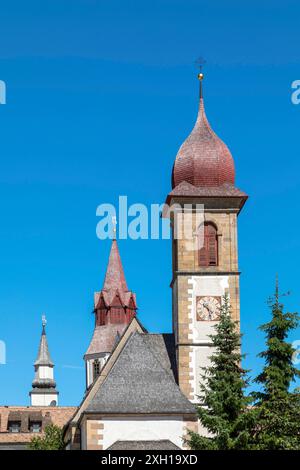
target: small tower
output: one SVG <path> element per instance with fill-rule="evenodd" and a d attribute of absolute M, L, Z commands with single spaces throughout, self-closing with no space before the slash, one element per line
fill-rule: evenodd
<path fill-rule="evenodd" d="M 29 394 L 31 399 L 31 406 L 58 406 L 58 395 L 59 393 L 56 389 L 56 385 L 53 372 L 54 364 L 51 359 L 49 351 L 45 328 L 46 326 L 46 319 L 44 315 L 42 317 L 42 331 L 37 359 L 34 364 L 35 376 L 32 385 L 32 389 Z"/>
<path fill-rule="evenodd" d="M 113 239 L 107 268 L 103 287 L 101 291 L 95 293 L 94 298 L 95 327 L 92 339 L 84 357 L 86 365 L 86 382 L 87 388 L 93 383 L 111 352 L 123 333 L 128 324 L 135 315 L 137 310 L 135 293 L 128 290 L 116 239 Z"/>

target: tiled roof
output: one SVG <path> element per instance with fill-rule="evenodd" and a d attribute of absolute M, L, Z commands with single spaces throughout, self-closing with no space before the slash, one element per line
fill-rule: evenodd
<path fill-rule="evenodd" d="M 172 174 L 172 187 L 174 188 L 183 181 L 187 181 L 195 186 L 203 186 L 207 187 L 214 186 L 218 186 L 227 183 L 234 184 L 235 174 L 233 159 L 229 150 L 222 140 L 217 136 L 211 128 L 205 114 L 203 98 L 201 98 L 196 123 L 191 133 L 181 146 L 176 157 Z"/>
<path fill-rule="evenodd" d="M 62 428 L 70 419 L 74 414 L 78 407 L 41 407 L 33 406 L 35 407 L 27 406 L 0 406 L 0 450 L 6 444 L 10 445 L 20 443 L 28 443 L 33 437 L 38 435 L 29 431 L 30 421 L 38 421 L 41 419 L 43 426 L 52 423 Z M 8 421 L 21 421 L 21 433 L 12 433 L 8 432 Z"/>
<path fill-rule="evenodd" d="M 95 354 L 110 353 L 116 342 L 127 326 L 133 316 L 135 316 L 137 308 L 135 294 L 128 290 L 117 242 L 114 238 L 112 244 L 103 287 L 101 291 L 94 294 L 95 328 L 92 339 L 85 356 Z M 117 324 L 114 317 L 117 309 L 118 320 Z"/>
<path fill-rule="evenodd" d="M 135 298 L 134 294 L 130 291 L 128 289 L 121 260 L 117 242 L 114 238 L 112 244 L 108 263 L 103 287 L 101 291 L 95 294 L 95 306 L 96 308 L 101 294 L 103 296 L 106 306 L 110 306 L 114 300 L 117 294 L 119 295 L 123 305 L 128 306 L 129 303 L 132 296 Z"/>
<path fill-rule="evenodd" d="M 154 335 L 142 334 L 135 332 L 128 340 L 107 376 L 89 403 L 85 411 L 89 413 L 97 412 L 102 413 L 142 413 L 195 414 L 195 409 L 188 399 L 183 395 L 174 378 L 174 373 L 172 364 L 174 355 L 174 341 L 164 340 L 163 336 L 159 339 Z"/>
<path fill-rule="evenodd" d="M 117 339 L 122 335 L 124 331 L 128 324 L 108 324 L 106 325 L 96 326 L 94 330 L 93 336 L 85 355 L 89 355 L 101 353 L 110 353 L 114 347 Z"/>

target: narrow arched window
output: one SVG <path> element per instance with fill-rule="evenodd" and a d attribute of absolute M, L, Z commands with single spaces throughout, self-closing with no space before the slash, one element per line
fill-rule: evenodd
<path fill-rule="evenodd" d="M 94 375 L 93 379 L 95 380 L 98 376 L 100 373 L 100 361 L 97 359 L 95 359 L 93 365 Z"/>
<path fill-rule="evenodd" d="M 215 225 L 211 223 L 205 223 L 204 226 L 203 237 L 203 244 L 200 239 L 201 246 L 199 246 L 198 255 L 198 260 L 199 266 L 207 267 L 210 266 L 218 266 L 218 242 L 217 229 Z"/>

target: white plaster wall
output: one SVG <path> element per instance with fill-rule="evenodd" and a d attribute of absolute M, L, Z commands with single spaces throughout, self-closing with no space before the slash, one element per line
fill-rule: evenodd
<path fill-rule="evenodd" d="M 86 361 L 87 379 L 87 386 L 88 388 L 91 384 L 93 380 L 92 381 L 93 369 L 93 362 L 92 360 L 88 360 L 89 361 Z"/>
<path fill-rule="evenodd" d="M 213 351 L 209 344 L 211 341 L 209 337 L 210 334 L 214 334 L 214 326 L 216 322 L 197 321 L 196 316 L 196 298 L 200 296 L 216 296 L 221 297 L 225 294 L 225 290 L 229 288 L 229 280 L 228 276 L 202 276 L 191 276 L 188 281 L 190 287 L 188 291 L 189 299 L 189 318 L 192 322 L 191 325 L 192 331 L 189 335 L 189 340 L 196 344 L 190 353 L 190 364 L 193 371 L 193 379 L 190 380 L 190 384 L 194 393 L 192 400 L 193 402 L 197 402 L 200 391 L 199 383 L 203 372 L 202 368 L 209 365 L 209 358 Z"/>
<path fill-rule="evenodd" d="M 92 384 L 94 380 L 93 373 L 93 365 L 94 361 L 96 358 L 92 358 L 94 359 L 90 359 L 86 360 L 87 381 L 87 387 L 88 387 Z M 102 353 L 97 356 L 97 357 L 100 363 L 100 369 L 102 369 L 110 355 L 109 353 Z"/>
<path fill-rule="evenodd" d="M 55 400 L 56 402 L 56 407 L 58 404 L 58 395 L 56 394 L 31 394 L 31 406 L 50 406 L 51 402 Z"/>
<path fill-rule="evenodd" d="M 193 331 L 189 336 L 190 339 L 197 343 L 206 343 L 210 341 L 208 336 L 214 332 L 213 326 L 215 322 L 196 321 L 196 298 L 200 296 L 218 296 L 222 297 L 225 293 L 225 289 L 229 289 L 229 281 L 228 276 L 192 276 L 188 281 L 190 286 L 189 293 L 190 308 L 189 317 L 192 321 L 192 327 Z"/>
<path fill-rule="evenodd" d="M 42 378 L 53 379 L 53 368 L 48 366 L 39 366 L 37 371 L 39 379 L 40 378 Z"/>
<path fill-rule="evenodd" d="M 143 417 L 117 419 L 113 418 L 106 418 L 102 421 L 104 425 L 103 436 L 103 449 L 106 449 L 118 440 L 158 440 L 167 439 L 171 441 L 179 447 L 182 448 L 182 438 L 184 434 L 184 422 L 180 416 L 171 419 L 168 417 L 158 417 L 147 418 Z"/>

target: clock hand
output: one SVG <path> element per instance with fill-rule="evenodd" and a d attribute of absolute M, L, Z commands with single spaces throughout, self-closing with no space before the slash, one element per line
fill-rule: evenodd
<path fill-rule="evenodd" d="M 209 320 L 211 320 L 212 316 L 212 312 L 208 304 L 207 303 L 203 303 L 204 307 L 207 309 L 209 316 Z"/>

